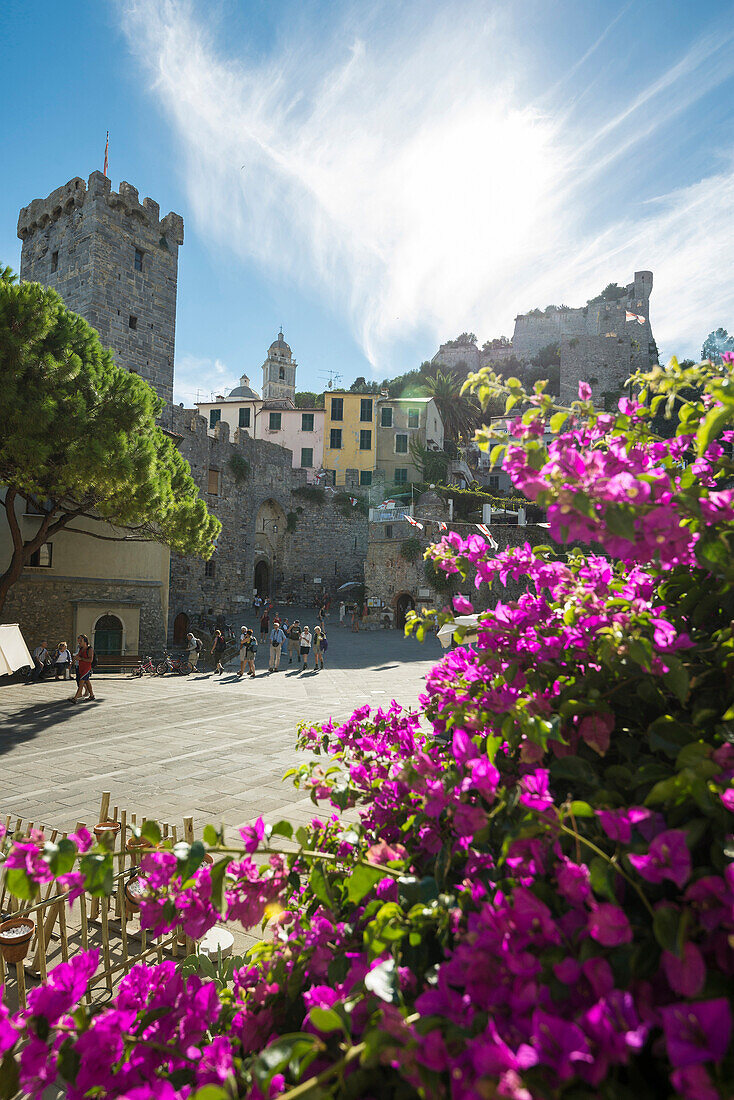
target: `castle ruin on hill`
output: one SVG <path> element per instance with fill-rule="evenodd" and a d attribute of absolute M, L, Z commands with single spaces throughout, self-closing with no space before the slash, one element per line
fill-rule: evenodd
<path fill-rule="evenodd" d="M 652 271 L 637 271 L 631 284 L 603 294 L 581 307 L 549 306 L 545 310 L 535 309 L 516 317 L 512 339 L 501 338 L 488 341 L 480 349 L 474 341 L 464 338 L 442 344 L 433 361 L 450 367 L 465 366 L 474 373 L 483 367 L 491 367 L 501 373 L 508 360 L 528 363 L 543 349 L 556 344 L 560 354 L 560 401 L 565 404 L 577 397 L 579 380 L 591 384 L 594 401 L 601 407 L 616 402 L 623 390 L 626 379 L 636 370 L 647 369 L 657 361 L 657 348 L 653 336 L 649 316 L 649 303 L 653 281 Z"/>

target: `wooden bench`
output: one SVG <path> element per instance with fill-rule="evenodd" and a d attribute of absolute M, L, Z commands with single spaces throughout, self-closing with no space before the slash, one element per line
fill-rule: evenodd
<path fill-rule="evenodd" d="M 131 671 L 137 668 L 142 658 L 138 655 L 127 654 L 129 655 L 97 655 L 97 661 L 96 670 L 112 672 L 117 671 Z"/>

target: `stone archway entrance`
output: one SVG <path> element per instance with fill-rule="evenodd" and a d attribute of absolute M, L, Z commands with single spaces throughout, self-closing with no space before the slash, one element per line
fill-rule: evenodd
<path fill-rule="evenodd" d="M 270 595 L 270 570 L 267 560 L 261 560 L 255 565 L 254 578 L 254 587 L 258 595 L 262 597 Z"/>
<path fill-rule="evenodd" d="M 255 523 L 255 556 L 256 562 L 252 585 L 259 595 L 267 595 L 275 599 L 282 593 L 285 571 L 287 518 L 282 506 L 270 497 L 262 503 L 258 510 Z"/>
<path fill-rule="evenodd" d="M 117 616 L 108 614 L 100 617 L 95 624 L 93 645 L 95 654 L 102 656 L 104 655 L 117 656 L 122 654 L 123 624 Z"/>
<path fill-rule="evenodd" d="M 415 608 L 415 601 L 409 593 L 401 593 L 396 600 L 396 617 L 395 624 L 397 629 L 404 630 L 407 613 Z"/>
<path fill-rule="evenodd" d="M 186 613 L 180 612 L 175 618 L 173 626 L 173 644 L 179 645 L 185 642 L 189 628 L 189 618 Z"/>

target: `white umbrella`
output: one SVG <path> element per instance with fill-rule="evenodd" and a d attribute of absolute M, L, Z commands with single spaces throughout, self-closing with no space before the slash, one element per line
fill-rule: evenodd
<path fill-rule="evenodd" d="M 336 591 L 341 592 L 349 590 L 353 588 L 358 588 L 363 586 L 363 582 L 347 582 L 338 588 Z"/>
<path fill-rule="evenodd" d="M 477 640 L 478 634 L 477 627 L 479 619 L 479 614 L 457 616 L 452 622 L 448 622 L 439 629 L 437 636 L 443 648 L 449 648 L 454 634 L 458 626 L 467 628 L 462 639 L 462 644 L 467 644 Z"/>

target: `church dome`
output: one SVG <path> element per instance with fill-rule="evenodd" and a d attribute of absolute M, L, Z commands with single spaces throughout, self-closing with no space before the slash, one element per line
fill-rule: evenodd
<path fill-rule="evenodd" d="M 291 349 L 284 339 L 282 329 L 279 333 L 278 338 L 270 345 L 269 352 L 278 352 L 276 353 L 291 355 Z"/>
<path fill-rule="evenodd" d="M 230 391 L 229 398 L 259 399 L 259 395 L 249 386 L 249 378 L 245 375 L 243 375 L 240 380 L 240 385 Z"/>

